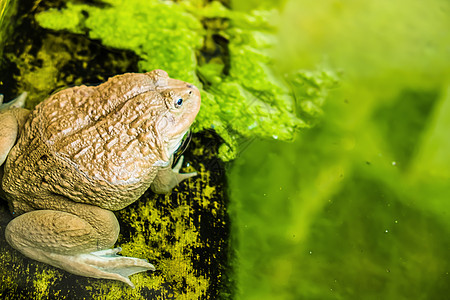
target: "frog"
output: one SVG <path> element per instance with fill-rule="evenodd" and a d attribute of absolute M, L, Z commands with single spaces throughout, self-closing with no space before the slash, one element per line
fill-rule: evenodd
<path fill-rule="evenodd" d="M 129 276 L 137 273 L 156 270 L 154 266 L 145 259 L 119 255 L 121 248 L 114 246 L 118 238 L 120 227 L 114 212 L 123 209 L 137 200 L 149 189 L 156 193 L 167 194 L 182 181 L 197 176 L 197 172 L 181 173 L 183 155 L 172 168 L 174 154 L 183 142 L 200 109 L 201 99 L 199 89 L 190 83 L 171 78 L 162 69 L 143 73 L 128 73 L 114 76 L 98 86 L 75 86 L 56 92 L 40 103 L 31 111 L 24 108 L 26 93 L 0 107 L 0 190 L 2 198 L 6 199 L 13 218 L 7 225 L 5 231 L 6 240 L 12 247 L 27 257 L 81 276 L 122 281 L 134 288 Z"/>

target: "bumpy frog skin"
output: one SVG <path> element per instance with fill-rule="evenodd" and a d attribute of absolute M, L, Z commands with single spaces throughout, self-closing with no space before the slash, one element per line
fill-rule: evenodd
<path fill-rule="evenodd" d="M 196 173 L 180 174 L 181 161 L 171 170 L 172 157 L 195 118 L 200 108 L 200 95 L 197 88 L 187 83 L 169 78 L 165 71 L 157 70 L 143 74 L 134 73 L 119 75 L 96 87 L 81 86 L 63 90 L 53 95 L 41 103 L 31 112 L 22 108 L 26 95 L 22 95 L 14 101 L 0 106 L 0 175 L 1 191 L 8 202 L 12 213 L 15 217 L 8 225 L 5 232 L 8 243 L 13 247 L 28 257 L 82 276 L 119 280 L 133 286 L 128 276 L 141 271 L 154 270 L 154 266 L 142 259 L 117 255 L 121 248 L 111 249 L 116 241 L 119 233 L 119 224 L 112 211 L 121 209 L 134 202 L 149 188 L 158 193 L 167 193 L 182 180 L 196 175 Z"/>

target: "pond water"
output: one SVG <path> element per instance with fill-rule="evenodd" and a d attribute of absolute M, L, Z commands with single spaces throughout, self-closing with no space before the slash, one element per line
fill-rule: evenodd
<path fill-rule="evenodd" d="M 392 155 L 397 149 L 387 150 L 371 139 L 375 136 L 388 140 L 387 136 L 369 130 L 366 125 L 345 134 L 334 121 L 325 121 L 322 125 L 300 135 L 295 143 L 286 143 L 259 141 L 248 147 L 229 170 L 232 226 L 236 241 L 237 263 L 237 283 L 244 299 L 445 299 L 449 291 L 449 263 L 448 200 L 449 192 L 448 179 L 433 181 L 411 181 L 409 176 L 414 176 L 411 166 L 402 165 L 409 159 L 404 155 Z M 412 133 L 408 128 L 396 143 L 406 143 Z M 384 122 L 376 123 L 378 129 L 383 127 Z M 342 102 L 341 110 L 350 105 Z M 329 115 L 343 116 L 338 112 Z M 447 95 L 447 107 L 450 99 Z"/>
<path fill-rule="evenodd" d="M 243 299 L 447 299 L 450 292 L 450 171 L 449 143 L 450 139 L 450 60 L 447 54 L 450 38 L 442 36 L 450 24 L 448 1 L 433 1 L 428 11 L 419 1 L 367 1 L 363 4 L 352 1 L 324 1 L 319 4 L 302 1 L 287 1 L 283 20 L 280 68 L 310 67 L 321 63 L 342 70 L 341 83 L 325 106 L 323 118 L 314 129 L 301 131 L 292 143 L 257 140 L 243 150 L 229 169 L 232 227 L 235 234 L 237 258 L 237 285 Z"/>

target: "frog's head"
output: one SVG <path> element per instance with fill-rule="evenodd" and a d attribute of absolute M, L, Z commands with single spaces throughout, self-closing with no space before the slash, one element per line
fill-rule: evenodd
<path fill-rule="evenodd" d="M 162 102 L 161 104 L 163 109 L 157 119 L 155 128 L 159 137 L 163 142 L 165 149 L 161 152 L 162 160 L 167 162 L 172 154 L 178 149 L 184 136 L 185 136 L 199 111 L 200 107 L 201 99 L 199 90 L 193 85 L 182 81 L 170 78 L 166 72 L 161 70 L 155 70 L 146 74 L 152 77 L 155 84 L 155 90 L 161 96 Z"/>

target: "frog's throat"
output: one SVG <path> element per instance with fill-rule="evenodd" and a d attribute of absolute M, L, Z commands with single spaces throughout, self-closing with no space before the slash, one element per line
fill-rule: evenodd
<path fill-rule="evenodd" d="M 185 137 L 189 131 L 189 129 L 186 130 L 177 136 L 172 138 L 171 139 L 169 142 L 167 149 L 168 149 L 168 156 L 171 157 L 180 147 Z"/>
<path fill-rule="evenodd" d="M 161 154 L 162 154 L 162 159 L 156 161 L 153 166 L 163 167 L 167 167 L 171 161 L 171 158 L 176 151 L 178 150 L 182 143 L 185 137 L 189 130 L 188 128 L 187 130 L 178 135 L 171 138 L 168 142 Z"/>

